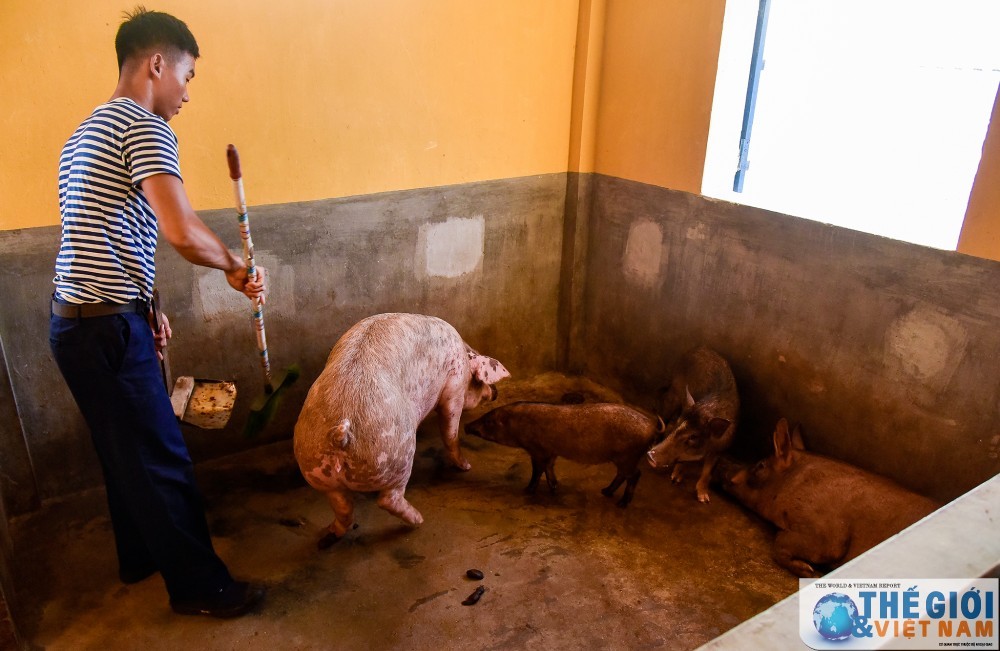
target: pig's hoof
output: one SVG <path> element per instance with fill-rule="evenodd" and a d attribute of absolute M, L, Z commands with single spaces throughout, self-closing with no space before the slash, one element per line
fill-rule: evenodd
<path fill-rule="evenodd" d="M 792 563 L 791 570 L 794 575 L 803 579 L 817 579 L 823 575 L 819 572 L 811 565 L 802 561 L 797 561 Z"/>
<path fill-rule="evenodd" d="M 332 532 L 328 531 L 317 541 L 317 549 L 321 551 L 326 549 L 338 542 L 342 537 Z"/>
<path fill-rule="evenodd" d="M 710 503 L 710 495 L 706 492 L 699 492 L 697 496 L 699 502 L 707 504 Z"/>
<path fill-rule="evenodd" d="M 607 497 L 613 497 L 615 491 L 609 487 L 606 487 L 602 489 L 601 490 L 602 495 L 606 496 Z"/>
<path fill-rule="evenodd" d="M 466 459 L 462 457 L 450 460 L 453 467 L 461 471 L 469 471 L 471 468 L 471 463 Z"/>
<path fill-rule="evenodd" d="M 616 502 L 616 506 L 620 508 L 626 508 L 629 504 L 631 500 L 625 497 L 622 497 L 621 499 Z"/>

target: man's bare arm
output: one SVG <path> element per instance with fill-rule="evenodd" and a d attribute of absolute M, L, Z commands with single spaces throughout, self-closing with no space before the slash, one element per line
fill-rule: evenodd
<path fill-rule="evenodd" d="M 141 184 L 144 195 L 157 216 L 159 226 L 166 240 L 188 261 L 198 265 L 223 270 L 231 286 L 249 297 L 263 297 L 265 278 L 264 268 L 257 266 L 257 281 L 253 283 L 248 282 L 246 268 L 241 258 L 232 253 L 195 212 L 191 206 L 182 182 L 178 177 L 168 174 L 158 174 L 142 180 Z"/>

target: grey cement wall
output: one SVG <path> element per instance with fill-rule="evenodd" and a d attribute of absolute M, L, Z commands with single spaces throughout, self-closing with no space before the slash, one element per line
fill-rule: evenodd
<path fill-rule="evenodd" d="M 736 451 L 748 457 L 765 454 L 778 416 L 802 423 L 807 446 L 884 474 L 917 491 L 944 500 L 954 498 L 1000 472 L 1000 292 L 1000 263 L 929 249 L 801 219 L 614 178 L 595 177 L 585 256 L 585 285 L 578 311 L 580 338 L 570 341 L 569 366 L 612 385 L 636 402 L 652 406 L 656 389 L 667 384 L 672 364 L 689 346 L 705 342 L 729 359 L 741 391 L 743 414 Z"/>
<path fill-rule="evenodd" d="M 453 323 L 471 345 L 500 359 L 517 378 L 552 369 L 582 372 L 649 408 L 679 354 L 696 343 L 711 344 L 731 361 L 743 399 L 743 418 L 735 451 L 750 458 L 767 453 L 772 425 L 780 415 L 803 424 L 808 446 L 889 476 L 919 492 L 949 501 L 1000 472 L 1000 328 L 1000 263 L 937 251 L 733 204 L 598 175 L 560 174 L 250 209 L 258 262 L 272 273 L 266 315 L 273 365 L 280 369 L 299 362 L 303 376 L 287 393 L 277 418 L 257 441 L 241 437 L 249 405 L 263 391 L 246 300 L 227 287 L 221 273 L 191 266 L 165 245 L 158 256 L 158 284 L 175 333 L 171 346 L 172 373 L 235 380 L 240 390 L 235 415 L 225 431 L 183 429 L 196 462 L 289 437 L 304 396 L 339 335 L 364 316 L 392 310 L 438 315 Z M 50 356 L 46 334 L 53 261 L 58 245 L 57 227 L 0 232 L 0 518 L 35 510 L 41 501 L 100 484 L 98 465 L 81 418 Z M 231 209 L 202 214 L 234 250 L 240 245 Z M 11 560 L 0 528 L 0 597 L 13 598 L 6 577 Z"/>
<path fill-rule="evenodd" d="M 257 262 L 270 270 L 270 294 L 264 312 L 272 364 L 277 370 L 298 362 L 303 376 L 285 395 L 276 418 L 258 439 L 249 442 L 241 436 L 250 404 L 263 388 L 247 299 L 227 287 L 222 273 L 188 264 L 164 243 L 157 255 L 157 283 L 174 332 L 169 350 L 172 374 L 237 381 L 238 393 L 235 414 L 225 430 L 206 431 L 183 427 L 195 462 L 290 436 L 303 400 L 337 338 L 355 322 L 374 313 L 400 311 L 430 314 L 449 320 L 472 346 L 501 360 L 516 377 L 556 367 L 558 295 L 566 177 L 559 174 L 332 200 L 249 208 Z M 101 484 L 100 471 L 87 431 L 49 352 L 47 333 L 54 257 L 58 247 L 58 227 L 0 232 L 0 341 L 6 362 L 0 366 L 0 493 L 11 517 L 35 508 L 39 501 Z M 204 220 L 235 250 L 240 246 L 234 210 L 202 212 Z"/>
<path fill-rule="evenodd" d="M 999 264 L 950 252 L 936 251 L 795 218 L 599 175 L 561 174 L 249 209 L 258 259 L 272 273 L 265 319 L 274 367 L 300 363 L 304 376 L 288 391 L 277 418 L 257 441 L 241 437 L 250 402 L 263 391 L 246 300 L 226 286 L 222 274 L 189 265 L 164 244 L 158 258 L 158 284 L 175 332 L 170 351 L 173 374 L 236 380 L 240 393 L 231 426 L 222 431 L 184 430 L 196 462 L 289 436 L 303 399 L 337 337 L 358 319 L 382 311 L 408 311 L 439 315 L 454 324 L 471 345 L 502 360 L 517 377 L 551 369 L 582 371 L 648 407 L 683 349 L 707 342 L 732 361 L 745 411 L 736 451 L 748 457 L 765 454 L 774 422 L 780 415 L 803 424 L 810 447 L 882 473 L 931 496 L 950 500 L 1000 471 L 1000 407 L 998 403 L 1000 332 Z M 48 304 L 58 228 L 0 232 L 0 353 L 0 491 L 9 516 L 32 510 L 44 499 L 101 484 L 98 467 L 84 426 L 49 354 L 47 339 Z M 233 210 L 205 212 L 205 220 L 235 249 L 239 243 Z"/>
<path fill-rule="evenodd" d="M 7 649 L 22 648 L 22 641 L 20 637 L 18 623 L 22 620 L 22 615 L 18 607 L 17 598 L 14 588 L 13 563 L 13 544 L 8 526 L 8 517 L 0 499 L 0 648 Z"/>

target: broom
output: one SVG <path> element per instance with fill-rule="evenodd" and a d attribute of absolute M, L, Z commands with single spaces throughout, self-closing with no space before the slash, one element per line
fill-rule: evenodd
<path fill-rule="evenodd" d="M 255 297 L 252 301 L 252 316 L 255 326 L 257 342 L 264 379 L 264 394 L 253 400 L 244 430 L 244 437 L 255 438 L 275 415 L 284 390 L 299 377 L 300 371 L 298 365 L 293 365 L 272 377 L 265 332 L 262 301 Z M 234 145 L 230 144 L 227 148 L 227 159 L 230 175 L 233 182 L 244 259 L 247 269 L 248 278 L 252 282 L 256 280 L 257 273 L 254 261 L 254 250 L 250 232 L 249 219 L 243 187 L 239 155 Z"/>

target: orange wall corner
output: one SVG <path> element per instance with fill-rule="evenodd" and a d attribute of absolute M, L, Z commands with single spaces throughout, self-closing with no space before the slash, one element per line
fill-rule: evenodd
<path fill-rule="evenodd" d="M 968 207 L 957 247 L 958 252 L 990 259 L 1000 261 L 1000 93 L 999 91 L 993 107 L 990 123 L 984 143 L 982 156 L 970 195 Z"/>
<path fill-rule="evenodd" d="M 651 0 L 608 2 L 605 29 L 595 164 L 596 172 L 692 193 L 700 193 L 723 23 L 725 0 L 676 1 Z"/>

